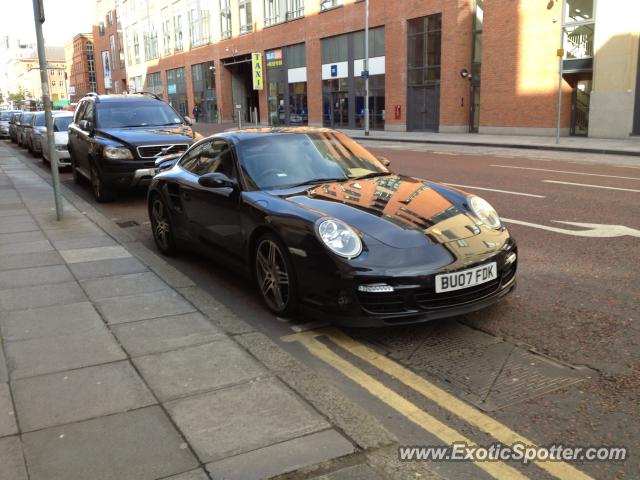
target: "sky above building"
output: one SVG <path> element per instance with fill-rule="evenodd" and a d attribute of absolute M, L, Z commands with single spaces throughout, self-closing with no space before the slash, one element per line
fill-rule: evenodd
<path fill-rule="evenodd" d="M 64 45 L 77 33 L 91 32 L 95 7 L 95 2 L 88 0 L 43 0 L 46 18 L 43 28 L 46 45 Z M 1 0 L 0 5 L 0 29 L 1 35 L 5 35 L 25 41 L 35 41 L 35 31 L 32 0 Z"/>

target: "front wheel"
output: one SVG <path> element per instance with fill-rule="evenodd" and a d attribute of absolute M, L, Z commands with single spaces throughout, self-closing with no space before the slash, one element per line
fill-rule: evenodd
<path fill-rule="evenodd" d="M 105 186 L 101 175 L 94 162 L 91 162 L 91 184 L 95 199 L 100 203 L 112 202 L 115 198 L 115 192 L 111 189 Z"/>
<path fill-rule="evenodd" d="M 161 253 L 168 256 L 173 256 L 178 252 L 173 234 L 173 228 L 169 212 L 164 201 L 156 194 L 152 200 L 149 209 L 150 219 L 154 240 Z"/>
<path fill-rule="evenodd" d="M 258 288 L 266 305 L 274 314 L 285 317 L 295 314 L 298 308 L 297 286 L 292 263 L 285 247 L 279 239 L 273 234 L 265 234 L 258 242 L 255 254 L 254 262 L 255 276 Z"/>

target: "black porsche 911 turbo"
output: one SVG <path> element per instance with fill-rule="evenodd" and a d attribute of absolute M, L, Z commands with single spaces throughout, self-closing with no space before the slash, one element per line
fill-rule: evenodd
<path fill-rule="evenodd" d="M 159 171 L 151 182 L 148 195 L 148 209 L 155 242 L 163 254 L 174 255 L 181 246 L 188 246 L 214 256 L 253 277 L 269 310 L 282 317 L 299 311 L 321 314 L 323 318 L 338 324 L 354 326 L 376 326 L 411 323 L 463 314 L 491 305 L 514 289 L 517 264 L 517 246 L 492 206 L 481 198 L 437 183 L 391 173 L 386 160 L 377 158 L 344 134 L 329 129 L 302 128 L 256 129 L 226 132 L 199 141 L 180 156 L 161 157 L 156 163 Z"/>

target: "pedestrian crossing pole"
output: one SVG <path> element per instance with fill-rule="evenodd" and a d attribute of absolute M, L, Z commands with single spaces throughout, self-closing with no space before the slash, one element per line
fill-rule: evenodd
<path fill-rule="evenodd" d="M 364 107 L 365 119 L 364 123 L 365 131 L 365 136 L 369 136 L 370 132 L 369 103 L 369 0 L 365 0 L 365 46 L 365 56 L 362 75 L 364 76 L 365 90 L 365 103 Z"/>
<path fill-rule="evenodd" d="M 47 135 L 47 146 L 51 167 L 56 215 L 58 221 L 62 220 L 63 216 L 63 210 L 62 201 L 60 193 L 59 167 L 58 156 L 55 146 L 55 139 L 53 129 L 53 119 L 51 111 L 52 109 L 49 92 L 48 70 L 42 27 L 45 20 L 43 0 L 33 0 L 33 6 L 36 35 L 40 72 L 43 104 L 44 104 Z"/>

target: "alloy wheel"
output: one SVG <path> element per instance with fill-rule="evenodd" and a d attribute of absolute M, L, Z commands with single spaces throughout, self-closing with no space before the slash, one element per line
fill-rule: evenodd
<path fill-rule="evenodd" d="M 159 247 L 163 253 L 171 251 L 172 247 L 171 227 L 164 204 L 160 198 L 156 198 L 152 203 L 151 214 L 151 220 L 154 238 Z"/>
<path fill-rule="evenodd" d="M 272 239 L 263 239 L 258 246 L 255 259 L 256 263 L 256 274 L 259 288 L 262 295 L 270 308 L 275 312 L 283 312 L 287 307 L 290 301 L 291 292 L 289 274 L 285 260 L 279 246 Z"/>

